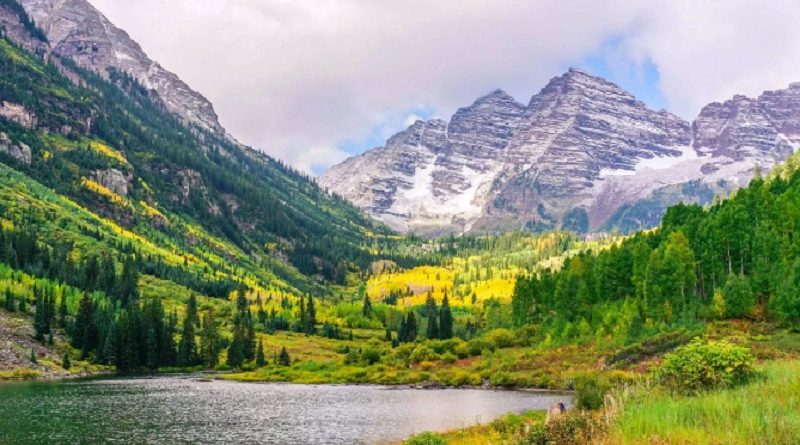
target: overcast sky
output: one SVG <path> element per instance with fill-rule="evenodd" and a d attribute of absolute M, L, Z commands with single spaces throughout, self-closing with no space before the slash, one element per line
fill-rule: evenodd
<path fill-rule="evenodd" d="M 305 171 L 317 173 L 348 156 L 376 145 L 418 117 L 448 117 L 459 107 L 496 88 L 502 88 L 524 103 L 550 79 L 574 65 L 619 83 L 653 107 L 662 107 L 691 120 L 704 104 L 739 94 L 754 95 L 800 80 L 800 0 L 639 1 L 561 0 L 329 0 L 91 0 L 93 4 L 132 36 L 152 58 L 173 71 L 213 102 L 223 125 L 241 141 L 265 151 Z"/>

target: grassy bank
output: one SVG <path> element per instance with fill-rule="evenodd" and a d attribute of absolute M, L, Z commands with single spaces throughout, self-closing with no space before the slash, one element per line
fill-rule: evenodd
<path fill-rule="evenodd" d="M 738 388 L 711 392 L 692 397 L 676 396 L 660 392 L 643 392 L 634 396 L 625 406 L 609 436 L 608 443 L 633 444 L 717 444 L 800 444 L 800 360 L 770 362 L 761 367 L 760 374 L 754 382 Z"/>
<path fill-rule="evenodd" d="M 544 437 L 543 412 L 504 416 L 487 425 L 480 425 L 440 434 L 426 433 L 409 439 L 408 444 L 421 445 L 463 445 L 497 443 L 504 444 L 564 444 L 591 443 L 599 445 L 791 445 L 800 443 L 800 360 L 768 361 L 759 367 L 757 375 L 749 384 L 729 389 L 708 391 L 695 395 L 678 395 L 651 383 L 616 389 L 613 399 L 621 401 L 606 405 L 605 409 L 591 414 L 573 413 L 570 420 L 556 430 L 572 432 L 573 436 Z M 579 441 L 575 442 L 575 431 L 587 434 Z"/>

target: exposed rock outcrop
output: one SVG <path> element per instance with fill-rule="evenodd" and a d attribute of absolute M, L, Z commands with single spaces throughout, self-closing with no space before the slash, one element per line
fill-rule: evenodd
<path fill-rule="evenodd" d="M 0 153 L 4 153 L 7 154 L 19 162 L 28 165 L 32 163 L 32 152 L 29 146 L 21 142 L 14 144 L 8 136 L 4 133 L 0 133 Z"/>
<path fill-rule="evenodd" d="M 225 132 L 221 125 L 211 103 L 199 93 L 193 90 L 177 76 L 149 58 L 135 41 L 124 31 L 118 28 L 86 0 L 18 0 L 29 16 L 46 35 L 49 42 L 48 51 L 72 60 L 79 66 L 96 72 L 104 77 L 108 77 L 110 68 L 128 74 L 141 84 L 156 93 L 168 110 L 185 122 L 224 136 Z"/>
<path fill-rule="evenodd" d="M 766 92 L 754 100 L 741 96 L 705 107 L 692 125 L 667 111 L 653 111 L 617 85 L 573 68 L 552 80 L 524 106 L 499 89 L 456 112 L 448 123 L 438 119 L 418 122 L 389 139 L 386 145 L 344 161 L 318 178 L 321 185 L 351 201 L 397 230 L 438 234 L 445 232 L 484 231 L 515 229 L 544 230 L 585 221 L 586 230 L 632 230 L 657 224 L 666 207 L 678 201 L 709 202 L 715 193 L 726 193 L 750 180 L 756 165 L 766 170 L 790 155 L 800 144 L 800 83 L 783 90 Z"/>
<path fill-rule="evenodd" d="M 123 196 L 127 196 L 129 186 L 132 182 L 133 178 L 130 173 L 124 173 L 117 169 L 111 168 L 113 169 L 97 170 L 93 172 L 94 179 L 100 184 L 117 194 Z"/>
<path fill-rule="evenodd" d="M 23 127 L 30 129 L 34 128 L 36 126 L 37 120 L 35 116 L 31 113 L 22 105 L 0 100 L 0 118 L 13 122 Z"/>

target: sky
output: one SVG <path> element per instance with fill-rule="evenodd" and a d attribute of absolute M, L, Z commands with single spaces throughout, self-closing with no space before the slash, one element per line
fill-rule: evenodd
<path fill-rule="evenodd" d="M 705 104 L 741 94 L 755 96 L 766 90 L 784 88 L 800 77 L 800 0 L 625 0 L 135 0 L 89 0 L 142 46 L 147 54 L 211 100 L 224 127 L 239 140 L 276 157 L 305 172 L 317 175 L 345 158 L 382 144 L 387 138 L 419 118 L 450 117 L 454 111 L 499 87 L 524 104 L 552 78 L 574 66 L 616 82 L 653 108 L 663 108 L 691 121 Z"/>

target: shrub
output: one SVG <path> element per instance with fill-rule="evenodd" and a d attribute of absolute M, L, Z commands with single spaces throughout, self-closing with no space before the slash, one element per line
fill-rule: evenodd
<path fill-rule="evenodd" d="M 494 344 L 496 348 L 504 348 L 513 346 L 516 342 L 516 337 L 513 331 L 507 329 L 499 328 L 495 329 L 488 333 L 488 339 Z"/>
<path fill-rule="evenodd" d="M 665 356 L 662 365 L 656 372 L 656 378 L 666 385 L 678 391 L 691 393 L 713 388 L 732 386 L 746 382 L 754 374 L 753 363 L 753 357 L 748 348 L 736 346 L 726 341 L 713 342 L 706 342 L 697 338 L 688 344 Z"/>
<path fill-rule="evenodd" d="M 604 403 L 604 398 L 609 388 L 608 383 L 597 376 L 591 375 L 583 375 L 575 378 L 573 384 L 576 394 L 576 407 L 587 410 L 595 410 L 601 408 Z"/>
<path fill-rule="evenodd" d="M 436 353 L 425 345 L 418 345 L 413 351 L 410 356 L 410 361 L 413 363 L 418 363 L 424 361 L 434 361 L 438 359 L 438 357 Z"/>
<path fill-rule="evenodd" d="M 480 337 L 478 338 L 473 338 L 467 342 L 467 349 L 469 356 L 477 356 L 482 354 L 484 350 L 493 351 L 496 349 L 494 342 L 491 341 L 485 338 Z"/>
<path fill-rule="evenodd" d="M 367 365 L 371 365 L 379 362 L 381 358 L 381 350 L 375 347 L 369 346 L 362 351 L 361 358 Z"/>
<path fill-rule="evenodd" d="M 436 434 L 431 432 L 424 432 L 413 436 L 404 442 L 404 445 L 446 445 L 446 442 L 443 438 Z"/>
<path fill-rule="evenodd" d="M 519 445 L 581 445 L 592 443 L 593 439 L 602 436 L 603 430 L 603 425 L 589 414 L 568 414 L 552 421 L 547 424 L 535 424 L 515 442 Z"/>
<path fill-rule="evenodd" d="M 441 355 L 441 361 L 447 364 L 452 364 L 456 362 L 457 358 L 457 356 L 450 352 L 445 352 L 445 353 Z"/>

